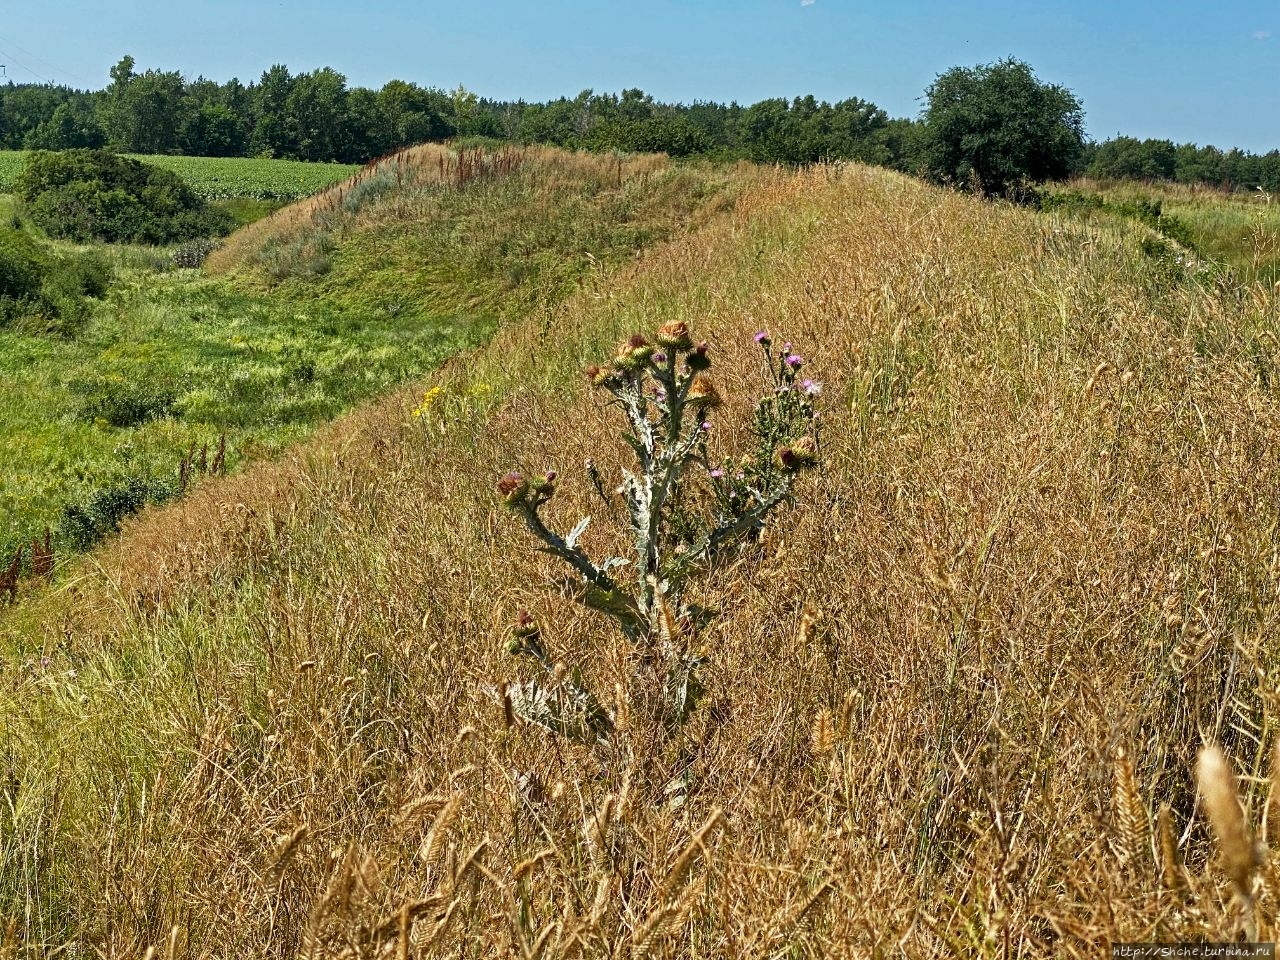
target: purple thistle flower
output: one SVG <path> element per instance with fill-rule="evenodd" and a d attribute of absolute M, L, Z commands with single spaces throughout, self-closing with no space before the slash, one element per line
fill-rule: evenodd
<path fill-rule="evenodd" d="M 821 382 L 817 382 L 811 379 L 805 379 L 801 384 L 801 388 L 805 394 L 811 397 L 815 397 L 821 394 L 823 386 Z"/>
<path fill-rule="evenodd" d="M 709 475 L 711 478 L 718 479 L 723 478 L 725 474 L 724 470 L 720 468 L 715 468 L 709 471 Z"/>
<path fill-rule="evenodd" d="M 703 432 L 710 432 L 712 429 L 712 425 L 709 421 L 705 421 L 701 423 L 700 428 Z"/>
<path fill-rule="evenodd" d="M 793 353 L 788 353 L 785 359 L 787 366 L 794 370 L 799 368 L 803 365 L 804 361 L 802 357 Z"/>
<path fill-rule="evenodd" d="M 668 355 L 664 352 L 660 351 L 652 354 L 651 361 L 656 365 L 665 364 L 668 360 Z"/>
<path fill-rule="evenodd" d="M 771 342 L 768 334 L 764 331 L 759 331 L 754 335 L 754 340 L 757 344 L 766 345 Z"/>

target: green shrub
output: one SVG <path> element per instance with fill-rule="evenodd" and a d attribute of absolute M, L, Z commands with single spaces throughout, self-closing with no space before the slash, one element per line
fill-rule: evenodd
<path fill-rule="evenodd" d="M 102 421 L 116 428 L 131 427 L 169 415 L 179 392 L 173 384 L 150 379 L 133 381 L 117 378 L 109 378 L 78 383 L 72 387 L 83 396 L 79 414 L 81 419 L 91 422 Z"/>
<path fill-rule="evenodd" d="M 131 477 L 121 483 L 99 489 L 80 503 L 64 506 L 58 528 L 59 539 L 78 551 L 87 551 L 104 538 L 117 531 L 124 519 L 140 510 L 149 502 L 161 502 L 171 495 L 172 491 L 168 486 L 136 477 Z"/>
<path fill-rule="evenodd" d="M 37 295 L 47 268 L 47 255 L 35 241 L 20 231 L 0 228 L 0 301 L 24 302 Z"/>
<path fill-rule="evenodd" d="M 57 153 L 41 151 L 30 154 L 15 184 L 15 191 L 33 221 L 51 236 L 80 242 L 101 241 L 119 243 L 169 244 L 204 237 L 226 235 L 234 226 L 234 219 L 227 211 L 206 205 L 177 174 L 108 151 L 81 149 Z"/>
<path fill-rule="evenodd" d="M 16 324 L 69 335 L 88 314 L 87 297 L 99 298 L 105 294 L 111 279 L 112 269 L 105 259 L 93 253 L 57 255 L 46 250 L 23 232 L 0 228 L 0 324 Z"/>

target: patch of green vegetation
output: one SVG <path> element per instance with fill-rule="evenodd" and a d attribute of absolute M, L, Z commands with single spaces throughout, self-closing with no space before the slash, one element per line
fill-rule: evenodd
<path fill-rule="evenodd" d="M 373 207 L 342 236 L 328 233 L 330 270 L 309 272 L 293 262 L 283 280 L 268 288 L 242 271 L 222 278 L 169 269 L 167 260 L 134 248 L 109 248 L 118 266 L 115 285 L 73 337 L 59 338 L 0 328 L 0 451 L 0 559 L 51 526 L 58 551 L 78 550 L 116 529 L 124 509 L 166 499 L 178 492 L 179 465 L 186 451 L 227 439 L 227 464 L 276 453 L 360 402 L 431 370 L 452 354 L 484 342 L 504 319 L 565 299 L 588 274 L 621 262 L 680 227 L 696 209 L 729 193 L 728 175 L 682 170 L 626 182 L 619 188 L 561 172 L 486 181 L 462 190 L 436 190 L 411 216 Z"/>
<path fill-rule="evenodd" d="M 14 186 L 24 212 L 49 236 L 84 243 L 95 241 L 164 244 L 229 233 L 234 223 L 228 213 L 213 208 L 194 194 L 177 174 L 103 150 L 78 149 L 59 152 L 38 151 L 30 154 Z"/>
<path fill-rule="evenodd" d="M 1225 267 L 1246 283 L 1258 281 L 1271 286 L 1280 280 L 1280 204 L 1264 193 L 1246 194 L 1167 184 L 1120 183 L 1108 184 L 1078 180 L 1070 184 L 1047 187 L 1041 194 L 1041 209 L 1066 212 L 1080 218 L 1105 221 L 1121 220 L 1141 223 L 1201 257 Z"/>
<path fill-rule="evenodd" d="M 285 201 L 247 197 L 234 197 L 213 201 L 213 206 L 226 212 L 232 219 L 237 228 L 244 226 L 262 219 L 286 205 Z"/>
<path fill-rule="evenodd" d="M 312 195 L 348 177 L 359 169 L 357 165 L 249 158 L 194 157 L 155 155 L 129 155 L 140 161 L 178 174 L 198 196 L 208 201 L 251 199 L 286 203 Z M 29 151 L 0 151 L 0 193 L 11 192 Z"/>
<path fill-rule="evenodd" d="M 0 326 L 26 331 L 71 335 L 87 316 L 90 298 L 100 298 L 105 294 L 111 278 L 111 267 L 104 258 L 92 252 L 53 252 L 22 230 L 0 226 Z"/>

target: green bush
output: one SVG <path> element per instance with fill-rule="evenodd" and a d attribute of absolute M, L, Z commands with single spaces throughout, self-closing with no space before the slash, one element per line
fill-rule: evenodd
<path fill-rule="evenodd" d="M 121 483 L 97 490 L 80 503 L 64 506 L 58 527 L 59 539 L 77 551 L 87 551 L 107 536 L 116 532 L 124 519 L 139 511 L 149 502 L 163 502 L 174 492 L 166 485 L 148 481 L 138 477 L 131 477 Z"/>
<path fill-rule="evenodd" d="M 24 302 L 29 300 L 38 294 L 47 266 L 48 256 L 31 238 L 19 231 L 10 229 L 0 229 L 0 301 Z"/>
<path fill-rule="evenodd" d="M 234 226 L 234 219 L 227 211 L 205 204 L 177 174 L 108 151 L 80 149 L 55 152 L 38 151 L 29 156 L 15 184 L 15 191 L 33 221 L 51 236 L 83 243 L 96 240 L 117 243 L 171 244 L 203 237 L 226 235 Z"/>
<path fill-rule="evenodd" d="M 111 266 L 101 257 L 92 253 L 57 255 L 46 250 L 33 239 L 21 231 L 0 228 L 0 324 L 6 325 L 18 323 L 68 335 L 88 314 L 88 297 L 99 298 L 105 294 L 111 279 Z"/>
<path fill-rule="evenodd" d="M 116 428 L 131 427 L 169 415 L 179 392 L 173 384 L 152 379 L 126 380 L 118 377 L 76 383 L 73 388 L 83 397 L 79 413 L 81 420 L 92 422 L 102 421 Z"/>

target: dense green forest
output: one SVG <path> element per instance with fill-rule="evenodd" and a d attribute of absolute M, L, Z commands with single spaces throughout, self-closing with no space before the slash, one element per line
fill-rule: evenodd
<path fill-rule="evenodd" d="M 54 149 L 105 146 L 132 153 L 214 156 L 264 156 L 313 161 L 364 162 L 406 145 L 458 137 L 481 137 L 595 150 L 615 149 L 795 164 L 827 159 L 850 159 L 916 172 L 931 165 L 924 119 L 892 118 L 876 105 L 856 97 L 832 103 L 809 97 L 768 99 L 748 106 L 707 102 L 664 104 L 636 88 L 609 95 L 589 91 L 544 103 L 485 99 L 461 87 L 449 92 L 394 79 L 378 90 L 348 86 L 344 75 L 328 67 L 295 74 L 282 64 L 270 67 L 256 83 L 187 79 L 178 71 L 139 70 L 128 55 L 111 70 L 110 83 L 101 91 L 81 91 L 62 86 L 12 83 L 0 88 L 0 149 Z M 1100 177 L 1154 179 L 1251 189 L 1280 190 L 1280 149 L 1261 155 L 1236 149 L 1119 137 L 1098 144 L 1090 143 L 1072 157 L 1071 173 Z"/>

